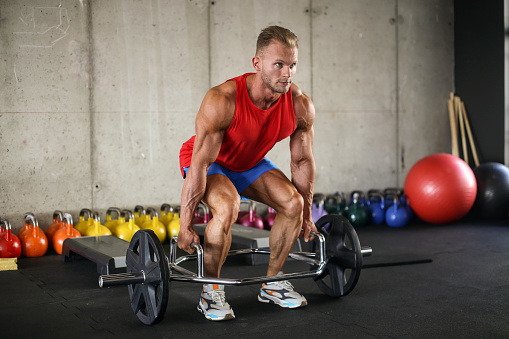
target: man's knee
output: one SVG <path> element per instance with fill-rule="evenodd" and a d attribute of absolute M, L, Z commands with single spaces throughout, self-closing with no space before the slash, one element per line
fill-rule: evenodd
<path fill-rule="evenodd" d="M 217 221 L 224 227 L 229 229 L 234 222 L 236 221 L 240 207 L 240 196 L 233 198 L 232 197 L 226 198 L 219 198 L 215 201 L 212 209 L 213 217 Z"/>
<path fill-rule="evenodd" d="M 302 219 L 304 203 L 304 201 L 301 195 L 297 192 L 295 192 L 286 202 L 283 206 L 283 211 L 280 213 L 282 213 L 286 216 L 291 219 Z"/>

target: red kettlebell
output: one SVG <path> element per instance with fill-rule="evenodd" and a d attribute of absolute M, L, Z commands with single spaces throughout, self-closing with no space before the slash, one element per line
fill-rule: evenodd
<path fill-rule="evenodd" d="M 254 201 L 250 201 L 250 206 L 248 214 L 244 215 L 240 220 L 240 224 L 246 226 L 260 229 L 264 229 L 264 224 L 262 219 L 260 216 L 256 215 L 256 206 Z"/>
<path fill-rule="evenodd" d="M 58 254 L 62 254 L 63 248 L 63 242 L 68 238 L 81 237 L 80 232 L 76 229 L 73 228 L 73 221 L 72 217 L 69 213 L 65 213 L 62 220 L 63 227 L 56 231 L 54 235 L 53 234 L 52 244 L 55 250 Z"/>
<path fill-rule="evenodd" d="M 204 206 L 200 204 L 197 208 L 194 215 L 192 223 L 195 224 L 203 224 L 204 222 L 204 217 L 206 213 Z M 199 210 L 203 210 L 203 217 L 202 215 Z"/>
<path fill-rule="evenodd" d="M 243 204 L 248 204 L 248 206 L 251 202 L 248 200 L 241 200 L 240 202 L 240 206 L 237 218 L 236 223 L 240 224 L 240 220 L 245 216 L 249 214 L 249 210 L 241 210 Z"/>
<path fill-rule="evenodd" d="M 53 213 L 53 224 L 47 229 L 45 233 L 49 244 L 52 244 L 52 239 L 54 235 L 60 228 L 64 227 L 62 220 L 63 220 L 63 214 L 61 211 L 57 210 Z"/>
<path fill-rule="evenodd" d="M 48 248 L 48 242 L 47 238 L 45 234 L 39 227 L 38 222 L 35 216 L 31 213 L 26 213 L 24 218 L 25 224 L 32 225 L 28 231 L 24 232 L 20 239 L 22 247 L 22 252 L 23 256 L 28 257 L 39 257 L 44 256 Z"/>
<path fill-rule="evenodd" d="M 210 220 L 211 219 L 211 215 L 209 207 L 205 205 L 203 205 L 204 208 L 203 223 L 207 224 Z"/>
<path fill-rule="evenodd" d="M 268 212 L 264 219 L 264 228 L 267 230 L 271 230 L 272 227 L 277 214 L 277 212 L 272 207 L 268 207 Z"/>
<path fill-rule="evenodd" d="M 19 258 L 22 251 L 22 247 L 19 239 L 16 235 L 12 233 L 11 225 L 7 219 L 0 219 L 0 227 L 4 227 L 4 231 L 0 237 L 0 258 Z"/>

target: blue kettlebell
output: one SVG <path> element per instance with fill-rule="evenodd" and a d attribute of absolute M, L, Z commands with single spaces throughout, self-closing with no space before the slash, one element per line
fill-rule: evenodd
<path fill-rule="evenodd" d="M 386 188 L 383 192 L 385 199 L 385 207 L 386 211 L 390 206 L 392 206 L 394 199 L 393 201 L 394 196 L 397 196 L 401 194 L 401 190 L 397 188 Z"/>
<path fill-rule="evenodd" d="M 355 190 L 357 191 L 352 191 L 350 199 L 350 204 L 351 206 L 354 202 L 354 195 L 358 196 L 357 197 L 357 202 L 360 206 L 365 207 L 367 206 L 366 199 L 364 194 L 365 193 L 359 190 Z"/>
<path fill-rule="evenodd" d="M 385 214 L 386 224 L 391 227 L 402 227 L 409 223 L 410 218 L 409 214 L 406 208 L 402 205 L 398 195 L 394 195 L 392 198 L 392 206 L 388 207 Z"/>
<path fill-rule="evenodd" d="M 407 210 L 408 211 L 410 220 L 414 219 L 416 215 L 415 214 L 410 205 L 410 203 L 406 195 L 403 193 L 400 198 L 402 204 Z"/>
<path fill-rule="evenodd" d="M 371 223 L 375 225 L 379 225 L 385 223 L 385 213 L 386 215 L 385 206 L 385 200 L 383 195 L 379 192 L 368 192 L 367 207 L 369 210 L 371 218 Z"/>

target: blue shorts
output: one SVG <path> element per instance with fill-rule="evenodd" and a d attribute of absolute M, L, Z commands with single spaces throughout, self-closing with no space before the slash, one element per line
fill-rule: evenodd
<path fill-rule="evenodd" d="M 215 162 L 211 165 L 208 171 L 207 176 L 215 174 L 220 174 L 228 177 L 233 184 L 236 188 L 239 194 L 247 188 L 257 179 L 264 173 L 270 170 L 278 168 L 273 162 L 266 158 L 263 158 L 260 162 L 250 169 L 242 172 L 238 172 L 229 170 Z M 187 176 L 188 167 L 183 167 L 184 171 Z M 241 195 L 242 200 L 249 200 L 247 199 Z"/>

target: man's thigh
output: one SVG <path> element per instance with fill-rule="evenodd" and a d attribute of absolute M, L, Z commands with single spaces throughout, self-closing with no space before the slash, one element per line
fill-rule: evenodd
<path fill-rule="evenodd" d="M 248 198 L 265 204 L 276 209 L 281 208 L 295 196 L 298 192 L 295 187 L 280 169 L 273 169 L 264 173 L 247 188 L 241 192 L 242 195 Z"/>
<path fill-rule="evenodd" d="M 230 205 L 233 204 L 240 204 L 240 197 L 235 187 L 229 178 L 221 174 L 214 174 L 207 176 L 206 191 L 202 201 L 211 209 L 213 213 L 218 210 L 226 204 Z"/>

